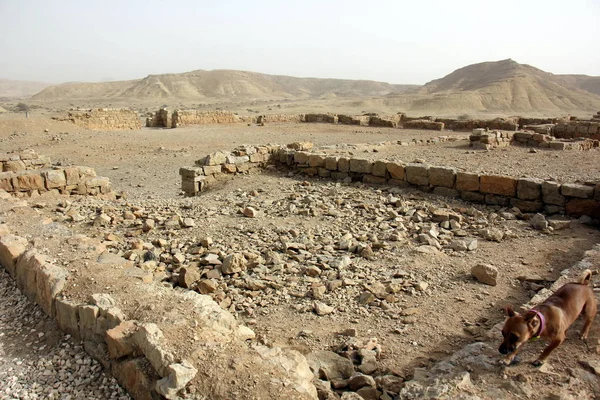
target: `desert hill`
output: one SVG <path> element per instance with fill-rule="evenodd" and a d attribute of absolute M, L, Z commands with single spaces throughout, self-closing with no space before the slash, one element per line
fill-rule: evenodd
<path fill-rule="evenodd" d="M 557 75 L 567 81 L 568 84 L 572 85 L 581 89 L 595 94 L 600 95 L 600 76 L 576 75 Z"/>
<path fill-rule="evenodd" d="M 92 98 L 109 99 L 180 99 L 201 101 L 211 99 L 219 99 L 231 101 L 253 100 L 298 99 L 374 96 L 381 96 L 391 93 L 399 93 L 418 88 L 418 85 L 397 85 L 381 82 L 358 80 L 303 78 L 264 74 L 252 72 L 229 70 L 196 70 L 189 73 L 150 75 L 142 79 L 126 81 L 101 83 L 70 83 L 50 87 L 33 96 L 33 100 L 88 99 Z"/>
<path fill-rule="evenodd" d="M 564 76 L 551 74 L 534 67 L 508 60 L 475 64 L 461 68 L 442 78 L 430 81 L 421 88 L 417 97 L 411 104 L 410 110 L 415 110 L 434 113 L 439 112 L 467 112 L 524 113 L 554 113 L 552 114 L 600 110 L 600 96 L 579 88 L 575 79 L 565 79 Z"/>
<path fill-rule="evenodd" d="M 0 98 L 21 98 L 28 97 L 36 93 L 49 86 L 51 84 L 40 82 L 28 81 L 24 81 L 4 79 L 0 78 Z"/>

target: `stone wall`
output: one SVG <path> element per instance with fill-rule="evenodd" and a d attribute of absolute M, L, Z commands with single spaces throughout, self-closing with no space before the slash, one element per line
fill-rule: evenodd
<path fill-rule="evenodd" d="M 519 124 L 519 120 L 518 116 L 513 118 L 498 118 L 491 120 L 472 120 L 470 119 L 466 120 L 450 119 L 436 118 L 435 121 L 445 123 L 445 129 L 456 131 L 471 131 L 478 128 L 486 128 L 490 130 L 496 130 L 517 131 Z"/>
<path fill-rule="evenodd" d="M 569 139 L 582 137 L 591 139 L 600 140 L 600 122 L 588 121 L 570 121 L 562 123 L 557 123 L 552 132 L 556 138 L 564 138 Z"/>
<path fill-rule="evenodd" d="M 0 172 L 0 189 L 18 196 L 33 196 L 48 191 L 55 190 L 63 194 L 78 194 L 83 195 L 88 194 L 93 195 L 110 193 L 111 191 L 109 179 L 104 177 L 97 177 L 95 172 L 92 168 L 79 166 L 72 166 L 74 167 L 55 168 L 36 170 L 24 170 L 16 172 Z"/>
<path fill-rule="evenodd" d="M 47 157 L 38 155 L 34 150 L 25 150 L 20 152 L 0 153 L 0 172 L 17 172 L 27 170 L 46 168 L 50 166 L 50 159 Z"/>
<path fill-rule="evenodd" d="M 253 118 L 246 116 L 241 116 L 231 112 L 225 111 L 212 111 L 208 112 L 195 110 L 175 110 L 172 115 L 172 123 L 171 127 L 175 128 L 179 126 L 192 125 L 217 124 L 226 124 L 244 122 L 251 122 Z"/>
<path fill-rule="evenodd" d="M 435 121 L 427 120 L 412 120 L 403 122 L 403 128 L 408 129 L 436 130 L 440 131 L 444 130 L 445 126 L 444 122 Z"/>
<path fill-rule="evenodd" d="M 68 119 L 76 125 L 92 130 L 118 131 L 119 130 L 136 130 L 142 128 L 142 123 L 139 117 L 135 111 L 128 109 L 116 109 L 100 108 L 102 109 L 78 110 L 73 110 L 69 112 Z"/>
<path fill-rule="evenodd" d="M 386 160 L 371 161 L 366 159 L 331 156 L 314 151 L 296 150 L 299 148 L 310 149 L 311 146 L 289 146 L 287 147 L 276 146 L 248 147 L 252 154 L 238 155 L 223 153 L 214 153 L 197 162 L 198 166 L 181 168 L 182 188 L 188 195 L 197 195 L 217 181 L 238 173 L 246 173 L 252 169 L 264 167 L 269 163 L 280 165 L 307 175 L 333 179 L 403 187 L 414 187 L 446 197 L 460 198 L 466 201 L 484 204 L 517 207 L 524 213 L 543 212 L 550 214 L 564 213 L 577 217 L 585 215 L 600 219 L 600 184 L 586 185 L 571 183 L 561 183 L 533 178 L 516 178 L 508 176 L 491 175 L 459 171 L 454 167 L 434 166 L 422 163 L 410 163 L 390 162 Z M 244 154 L 243 149 L 237 154 Z"/>
<path fill-rule="evenodd" d="M 68 297 L 66 293 L 70 283 L 68 270 L 50 261 L 52 257 L 44 255 L 31 246 L 26 238 L 13 234 L 8 226 L 0 224 L 0 264 L 16 282 L 17 287 L 33 302 L 37 303 L 48 316 L 55 320 L 60 330 L 81 342 L 85 351 L 102 365 L 127 391 L 135 400 L 179 399 L 182 390 L 195 379 L 210 381 L 205 392 L 185 394 L 184 398 L 225 398 L 223 388 L 231 388 L 233 393 L 246 392 L 235 398 L 290 398 L 302 400 L 317 400 L 317 392 L 312 382 L 313 375 L 304 356 L 294 350 L 258 345 L 248 346 L 246 341 L 255 337 L 254 331 L 238 323 L 232 314 L 224 310 L 208 296 L 191 291 L 178 291 L 143 280 L 134 284 L 138 287 L 143 283 L 148 286 L 147 295 L 155 297 L 151 300 L 186 306 L 195 323 L 194 336 L 197 341 L 187 345 L 191 350 L 175 353 L 175 343 L 164 334 L 157 324 L 149 321 L 142 322 L 128 317 L 119 303 L 108 293 L 92 293 L 84 300 Z M 223 367 L 231 361 L 229 351 L 234 351 L 241 363 L 251 366 L 252 389 L 262 388 L 261 394 L 249 391 L 247 382 L 234 379 L 238 373 L 235 368 Z M 88 263 L 97 266 L 106 254 L 109 263 L 122 269 L 132 269 L 127 260 L 112 253 L 103 252 L 96 263 L 90 256 Z M 100 241 L 80 235 L 79 239 L 100 246 Z M 184 326 L 189 323 L 183 314 L 180 319 Z M 219 379 L 223 379 L 223 385 L 210 385 Z M 97 256 L 91 249 L 91 256 Z"/>
<path fill-rule="evenodd" d="M 510 145 L 512 140 L 515 133 L 508 131 L 487 131 L 482 128 L 473 129 L 472 135 L 470 137 L 470 147 L 477 149 L 481 149 L 486 150 L 491 148 L 502 147 L 506 147 Z"/>

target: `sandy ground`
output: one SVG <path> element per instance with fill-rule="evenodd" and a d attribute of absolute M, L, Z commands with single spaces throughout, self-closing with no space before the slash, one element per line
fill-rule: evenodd
<path fill-rule="evenodd" d="M 545 151 L 530 153 L 524 148 L 472 152 L 463 140 L 426 145 L 398 146 L 395 142 L 435 138 L 440 132 L 309 124 L 284 124 L 261 127 L 241 125 L 222 125 L 165 129 L 145 129 L 129 132 L 92 132 L 42 117 L 26 119 L 2 116 L 0 120 L 0 150 L 7 151 L 31 148 L 59 163 L 92 166 L 101 175 L 110 177 L 114 190 L 126 192 L 129 203 L 114 204 L 118 212 L 133 204 L 157 213 L 174 212 L 205 222 L 174 237 L 186 245 L 191 239 L 211 235 L 224 250 L 246 246 L 257 248 L 271 245 L 268 238 L 281 227 L 297 230 L 299 235 L 325 237 L 369 222 L 369 215 L 357 211 L 332 223 L 327 217 L 300 218 L 278 211 L 267 219 L 243 220 L 236 213 L 240 206 L 254 201 L 267 211 L 272 206 L 285 211 L 291 195 L 306 191 L 333 203 L 335 195 L 347 198 L 352 210 L 359 209 L 360 204 L 378 204 L 388 195 L 387 191 L 352 185 L 340 187 L 330 200 L 331 182 L 311 181 L 311 189 L 304 188 L 295 180 L 282 175 L 263 174 L 241 177 L 199 197 L 186 199 L 180 195 L 178 169 L 213 151 L 232 148 L 241 144 L 286 143 L 303 140 L 329 146 L 329 151 L 372 158 L 411 161 L 418 159 L 437 165 L 450 165 L 461 169 L 519 176 L 531 176 L 569 181 L 598 181 L 599 152 Z M 305 309 L 312 301 L 302 298 L 279 302 L 269 301 L 250 314 L 243 308 L 237 310 L 238 317 L 253 327 L 264 342 L 295 347 L 304 352 L 335 347 L 342 339 L 335 334 L 347 328 L 355 328 L 360 338 L 378 337 L 384 351 L 379 367 L 408 379 L 414 367 L 427 365 L 474 340 L 485 330 L 502 321 L 502 306 L 508 302 L 519 304 L 526 302 L 532 294 L 531 287 L 521 284 L 516 277 L 534 273 L 552 281 L 562 269 L 574 264 L 600 237 L 596 229 L 575 222 L 571 228 L 544 234 L 531 230 L 525 220 L 497 220 L 492 216 L 502 209 L 478 206 L 488 225 L 515 232 L 513 236 L 499 243 L 482 239 L 476 252 L 465 254 L 416 254 L 400 245 L 372 261 L 356 259 L 357 269 L 351 279 L 370 285 L 387 271 L 398 268 L 408 269 L 419 279 L 430 283 L 426 292 L 403 296 L 387 310 L 379 306 L 360 307 L 356 302 L 357 291 L 348 288 L 326 300 L 337 305 L 339 311 L 322 318 Z M 583 354 L 591 359 L 600 359 L 581 343 L 573 340 L 557 349 L 555 371 L 560 375 L 577 368 L 579 359 L 569 359 L 570 354 Z M 418 208 L 445 207 L 465 214 L 471 205 L 404 191 L 400 196 Z M 491 262 L 503 272 L 498 287 L 483 286 L 469 278 L 470 267 L 480 262 Z M 532 382 L 550 394 L 546 375 L 535 375 Z M 35 227 L 15 217 L 12 222 L 35 236 Z M 76 232 L 90 233 L 89 226 L 82 224 L 68 227 Z M 526 359 L 533 358 L 540 346 L 533 346 L 522 355 Z M 53 218 L 53 202 L 38 212 Z M 598 395 L 598 388 L 586 383 L 581 390 Z M 91 213 L 100 205 L 83 203 L 81 207 Z M 247 194 L 259 188 L 258 200 L 248 200 Z M 110 229 L 121 235 L 124 228 L 118 225 Z M 264 237 L 255 238 L 252 232 L 265 232 Z M 105 235 L 108 231 L 93 231 L 94 236 Z M 464 138 L 464 133 L 441 133 Z M 416 309 L 415 315 L 406 315 L 406 309 Z M 296 274 L 277 276 L 283 281 Z M 470 223 L 475 229 L 478 223 L 475 217 Z M 597 322 L 592 335 L 598 337 Z"/>

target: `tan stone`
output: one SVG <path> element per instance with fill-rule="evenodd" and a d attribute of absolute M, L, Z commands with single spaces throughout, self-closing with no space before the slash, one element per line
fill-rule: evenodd
<path fill-rule="evenodd" d="M 12 182 L 15 191 L 30 191 L 34 190 L 45 191 L 44 179 L 38 171 L 30 173 L 24 173 L 13 177 Z"/>
<path fill-rule="evenodd" d="M 362 173 L 366 174 L 370 174 L 372 170 L 373 166 L 373 162 L 372 162 L 368 160 L 360 159 L 356 159 L 352 158 L 354 159 L 350 159 L 349 164 L 350 172 Z"/>
<path fill-rule="evenodd" d="M 147 371 L 151 371 L 151 367 L 145 358 L 135 358 L 137 359 L 126 360 L 122 362 L 111 362 L 111 373 L 117 380 L 121 386 L 123 386 L 132 397 L 137 400 L 155 400 L 158 395 L 154 391 L 154 377 L 148 375 Z"/>
<path fill-rule="evenodd" d="M 21 237 L 10 234 L 0 236 L 0 263 L 14 279 L 15 277 L 15 268 L 18 258 L 26 251 L 27 241 L 26 239 Z"/>
<path fill-rule="evenodd" d="M 455 185 L 456 175 L 456 171 L 454 168 L 448 167 L 431 166 L 429 169 L 429 185 L 436 187 L 440 187 L 453 188 Z"/>
<path fill-rule="evenodd" d="M 120 358 L 132 354 L 134 350 L 132 336 L 138 328 L 134 321 L 124 321 L 115 327 L 106 331 L 105 340 L 107 345 L 109 356 L 112 359 Z"/>
<path fill-rule="evenodd" d="M 66 179 L 65 174 L 63 170 L 50 170 L 43 173 L 44 178 L 45 176 L 46 187 L 48 190 L 58 188 L 64 188 L 66 185 Z"/>
<path fill-rule="evenodd" d="M 338 157 L 327 157 L 325 160 L 325 168 L 328 170 L 333 171 L 337 171 L 338 167 Z"/>
<path fill-rule="evenodd" d="M 428 174 L 429 166 L 426 164 L 414 163 L 410 163 L 405 166 L 406 181 L 414 185 L 423 186 L 429 185 L 429 178 Z"/>
<path fill-rule="evenodd" d="M 156 324 L 147 323 L 139 326 L 138 330 L 133 334 L 133 341 L 136 347 L 143 353 L 160 376 L 163 377 L 167 375 L 167 367 L 174 362 L 174 356 L 163 347 L 164 343 L 164 339 L 163 334 Z"/>
<path fill-rule="evenodd" d="M 308 159 L 308 165 L 313 168 L 318 167 L 325 167 L 325 157 L 324 155 L 316 154 L 311 154 Z"/>
<path fill-rule="evenodd" d="M 66 281 L 68 275 L 66 270 L 57 266 L 47 263 L 38 266 L 36 273 L 36 284 L 37 290 L 36 301 L 48 316 L 53 317 L 55 313 L 55 298 L 63 289 L 65 287 Z"/>
<path fill-rule="evenodd" d="M 381 177 L 385 177 L 387 168 L 386 167 L 386 162 L 382 161 L 375 161 L 375 162 L 373 166 L 372 173 L 374 176 Z"/>
<path fill-rule="evenodd" d="M 480 192 L 485 193 L 493 194 L 510 197 L 515 197 L 516 193 L 516 179 L 506 176 L 484 175 L 480 177 Z"/>
<path fill-rule="evenodd" d="M 397 163 L 386 163 L 386 168 L 392 178 L 398 180 L 404 180 L 405 178 L 405 171 L 404 166 Z"/>
<path fill-rule="evenodd" d="M 80 339 L 80 334 L 78 318 L 79 311 L 78 310 L 79 305 L 67 299 L 55 299 L 55 311 L 56 309 L 55 317 L 60 330 L 70 335 L 76 339 Z"/>
<path fill-rule="evenodd" d="M 480 179 L 478 174 L 462 172 L 457 172 L 456 181 L 456 189 L 460 191 L 466 191 L 475 192 L 479 191 L 480 185 Z"/>

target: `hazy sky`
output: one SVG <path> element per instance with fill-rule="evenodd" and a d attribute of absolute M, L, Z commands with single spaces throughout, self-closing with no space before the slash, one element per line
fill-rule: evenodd
<path fill-rule="evenodd" d="M 237 69 L 284 75 L 378 80 L 396 83 L 424 83 L 468 64 L 509 58 L 555 73 L 580 73 L 600 76 L 600 0 L 510 0 L 496 1 L 474 0 L 376 0 L 364 1 L 346 0 L 316 1 L 254 0 L 170 1 L 148 0 L 95 1 L 55 0 L 0 0 L 0 78 L 54 82 L 116 80 L 141 78 L 149 74 L 190 71 L 196 69 Z"/>

